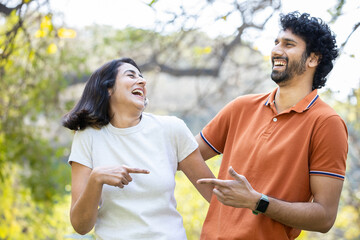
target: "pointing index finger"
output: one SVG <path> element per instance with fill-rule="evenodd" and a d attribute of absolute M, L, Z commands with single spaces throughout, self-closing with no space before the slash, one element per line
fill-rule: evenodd
<path fill-rule="evenodd" d="M 149 174 L 150 172 L 150 171 L 145 169 L 135 168 L 125 166 L 123 166 L 127 169 L 128 173 L 136 173 L 145 174 Z"/>
<path fill-rule="evenodd" d="M 211 184 L 219 186 L 226 186 L 226 180 L 222 180 L 213 178 L 202 178 L 204 179 L 200 179 L 196 182 L 199 184 Z"/>

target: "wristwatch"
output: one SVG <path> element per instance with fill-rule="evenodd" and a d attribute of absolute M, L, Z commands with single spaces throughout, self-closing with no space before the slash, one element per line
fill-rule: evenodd
<path fill-rule="evenodd" d="M 267 210 L 269 203 L 268 197 L 266 195 L 262 194 L 260 199 L 257 203 L 256 208 L 253 212 L 253 214 L 257 215 L 259 213 L 265 213 L 266 209 Z"/>

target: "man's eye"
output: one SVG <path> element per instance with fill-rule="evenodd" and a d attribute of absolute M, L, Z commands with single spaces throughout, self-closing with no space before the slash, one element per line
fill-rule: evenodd
<path fill-rule="evenodd" d="M 131 74 L 127 75 L 132 78 L 136 76 L 132 74 Z"/>

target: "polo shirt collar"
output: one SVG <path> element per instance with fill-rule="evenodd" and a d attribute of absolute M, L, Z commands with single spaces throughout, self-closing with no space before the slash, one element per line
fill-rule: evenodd
<path fill-rule="evenodd" d="M 317 100 L 318 100 L 319 96 L 317 93 L 317 89 L 315 89 L 299 102 L 295 105 L 286 111 L 287 112 L 294 111 L 300 113 L 305 111 L 311 108 Z M 275 99 L 275 95 L 277 91 L 278 88 L 275 88 L 270 94 L 265 103 L 265 106 L 274 107 Z"/>

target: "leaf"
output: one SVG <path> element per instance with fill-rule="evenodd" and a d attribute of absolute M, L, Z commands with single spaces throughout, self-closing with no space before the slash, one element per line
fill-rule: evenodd
<path fill-rule="evenodd" d="M 156 3 L 158 0 L 153 0 L 148 4 L 151 8 L 152 6 L 152 5 Z"/>

